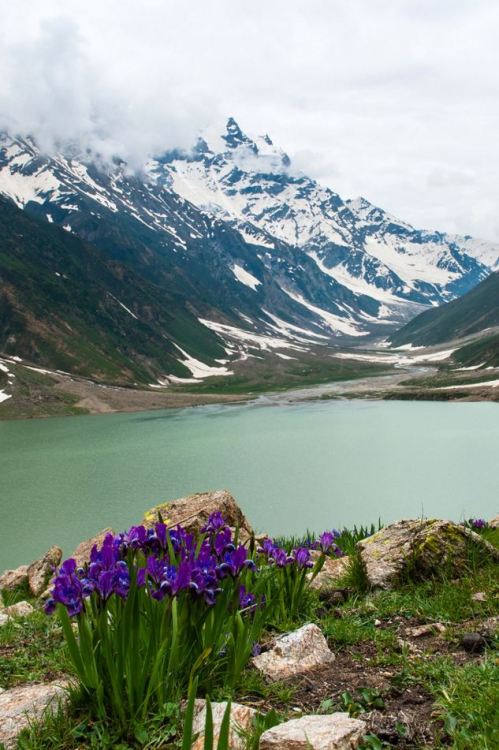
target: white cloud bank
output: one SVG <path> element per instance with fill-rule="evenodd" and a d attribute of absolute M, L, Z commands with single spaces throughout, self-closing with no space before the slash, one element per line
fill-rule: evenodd
<path fill-rule="evenodd" d="M 149 152 L 176 145 L 189 146 L 199 129 L 232 113 L 249 132 L 269 132 L 299 166 L 346 197 L 362 196 L 416 225 L 499 239 L 499 46 L 496 39 L 499 22 L 499 4 L 494 0 L 348 0 L 238 0 L 63 0 L 18 0 L 3 5 L 0 45 L 0 126 L 36 134 L 48 146 L 58 139 L 79 141 L 106 154 L 119 153 L 139 165 Z"/>

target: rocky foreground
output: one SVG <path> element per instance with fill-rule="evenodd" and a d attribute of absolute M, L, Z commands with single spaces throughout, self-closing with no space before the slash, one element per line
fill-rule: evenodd
<path fill-rule="evenodd" d="M 345 557 L 329 558 L 311 585 L 311 603 L 307 620 L 285 633 L 269 633 L 255 653 L 247 670 L 247 679 L 231 706 L 230 747 L 291 750 L 402 747 L 495 747 L 495 715 L 489 713 L 468 741 L 455 732 L 460 720 L 456 705 L 445 697 L 448 682 L 458 686 L 462 677 L 476 680 L 478 668 L 486 677 L 477 689 L 499 696 L 497 667 L 493 655 L 499 624 L 499 516 L 475 531 L 464 525 L 441 520 L 403 520 L 357 541 Z M 71 712 L 67 689 L 73 677 L 54 656 L 54 643 L 47 649 L 47 633 L 40 612 L 54 569 L 61 563 L 62 551 L 54 546 L 39 560 L 0 575 L 4 605 L 0 610 L 0 748 L 90 747 L 94 744 L 50 744 L 49 739 L 23 745 L 33 721 L 46 722 L 48 713 Z M 241 541 L 253 539 L 252 527 L 229 492 L 219 491 L 182 498 L 152 509 L 142 519 L 147 526 L 161 519 L 170 526 L 182 525 L 192 531 L 199 531 L 213 511 L 220 510 L 230 527 L 238 528 Z M 204 749 L 205 700 L 196 700 L 194 722 L 194 749 Z M 93 545 L 101 543 L 109 528 L 80 544 L 72 555 L 80 566 L 87 564 Z M 215 744 L 227 704 L 222 700 L 213 703 Z M 269 715 L 279 715 L 279 720 L 268 722 Z M 154 747 L 176 747 L 168 742 Z M 57 643 L 56 632 L 49 635 Z M 33 649 L 43 650 L 33 657 Z"/>

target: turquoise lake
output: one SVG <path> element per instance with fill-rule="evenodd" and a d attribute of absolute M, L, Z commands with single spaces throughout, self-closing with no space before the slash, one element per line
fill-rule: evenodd
<path fill-rule="evenodd" d="M 231 490 L 256 529 L 273 534 L 299 534 L 308 529 L 316 530 L 409 517 L 436 516 L 458 520 L 469 517 L 491 517 L 499 511 L 499 405 L 491 403 L 448 403 L 335 401 L 284 403 L 263 401 L 244 405 L 199 407 L 190 409 L 24 421 L 0 422 L 0 571 L 32 560 L 53 544 L 59 544 L 68 555 L 79 541 L 109 525 L 118 530 L 141 520 L 143 512 L 156 503 L 198 491 L 223 487 Z"/>

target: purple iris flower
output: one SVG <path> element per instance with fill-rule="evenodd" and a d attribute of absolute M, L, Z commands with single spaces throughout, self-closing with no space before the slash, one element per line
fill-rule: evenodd
<path fill-rule="evenodd" d="M 308 568 L 313 567 L 313 563 L 310 559 L 310 550 L 304 547 L 297 548 L 293 552 L 293 557 L 296 563 L 299 568 Z"/>
<path fill-rule="evenodd" d="M 258 548 L 258 552 L 267 556 L 267 557 L 271 556 L 277 548 L 272 539 L 270 538 L 265 538 L 262 543 L 260 548 Z"/>
<path fill-rule="evenodd" d="M 223 528 L 226 524 L 221 511 L 216 511 L 209 515 L 207 524 L 200 530 L 205 533 L 216 532 Z"/>
<path fill-rule="evenodd" d="M 83 585 L 82 581 L 78 577 L 76 573 L 76 563 L 74 559 L 70 558 L 62 564 L 57 575 L 54 580 L 54 586 L 46 609 L 49 613 L 53 612 L 57 603 L 63 604 L 66 608 L 69 616 L 74 616 L 78 614 L 82 611 L 84 597 L 91 593 L 91 587 Z"/>
<path fill-rule="evenodd" d="M 226 526 L 216 533 L 213 544 L 214 549 L 216 554 L 220 557 L 225 551 L 229 550 L 229 548 L 234 549 L 234 546 L 232 542 L 232 533 L 229 527 Z"/>
<path fill-rule="evenodd" d="M 328 552 L 332 546 L 335 538 L 334 533 L 329 531 L 324 531 L 319 537 L 319 547 L 322 552 Z"/>
<path fill-rule="evenodd" d="M 288 554 L 284 549 L 280 548 L 275 548 L 273 553 L 270 559 L 279 567 L 285 567 L 289 565 L 294 562 L 294 558 Z"/>
<path fill-rule="evenodd" d="M 123 541 L 125 545 L 129 546 L 133 549 L 142 549 L 145 545 L 147 541 L 147 529 L 142 525 L 137 526 L 132 526 L 123 536 Z"/>
<path fill-rule="evenodd" d="M 247 590 L 245 586 L 241 585 L 239 588 L 239 605 L 240 609 L 246 609 L 255 605 L 256 601 L 255 595 Z"/>
<path fill-rule="evenodd" d="M 220 578 L 223 578 L 229 574 L 233 577 L 237 577 L 243 568 L 256 569 L 255 563 L 247 557 L 247 549 L 242 545 L 241 545 L 235 549 L 225 553 L 222 563 L 217 567 L 217 571 Z"/>
<path fill-rule="evenodd" d="M 486 520 L 481 518 L 477 518 L 479 519 L 472 519 L 471 522 L 471 526 L 476 529 L 482 529 L 486 528 L 487 524 Z"/>

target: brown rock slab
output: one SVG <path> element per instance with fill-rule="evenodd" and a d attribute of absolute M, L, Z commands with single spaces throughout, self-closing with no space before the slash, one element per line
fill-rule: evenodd
<path fill-rule="evenodd" d="M 42 558 L 33 562 L 28 568 L 28 580 L 30 592 L 37 597 L 41 595 L 46 589 L 49 582 L 55 570 L 61 562 L 62 556 L 62 550 L 56 546 L 52 546 L 45 554 Z"/>
<path fill-rule="evenodd" d="M 76 548 L 72 554 L 71 557 L 75 559 L 77 567 L 82 567 L 90 561 L 90 554 L 94 546 L 100 547 L 102 544 L 107 534 L 114 534 L 114 531 L 110 528 L 106 528 L 90 538 L 81 542 Z"/>
<path fill-rule="evenodd" d="M 335 587 L 340 579 L 344 576 L 350 565 L 350 556 L 343 556 L 345 557 L 335 558 L 326 557 L 322 569 L 312 581 L 310 585 L 312 589 L 319 591 L 326 591 Z"/>
<path fill-rule="evenodd" d="M 360 745 L 362 737 L 366 730 L 366 723 L 359 719 L 350 718 L 348 714 L 339 712 L 327 715 L 311 715 L 291 720 L 265 731 L 260 738 L 260 750 L 352 750 Z"/>
<path fill-rule="evenodd" d="M 499 561 L 499 551 L 477 534 L 463 526 L 445 520 L 417 520 L 399 521 L 384 528 L 375 534 L 357 543 L 357 547 L 369 584 L 374 588 L 390 589 L 395 587 L 406 578 L 421 580 L 444 574 L 458 577 L 467 563 L 470 543 L 487 558 Z"/>
<path fill-rule="evenodd" d="M 302 674 L 312 669 L 327 665 L 334 661 L 335 657 L 328 647 L 326 639 L 316 624 L 307 624 L 297 630 L 277 638 L 271 649 L 256 656 L 252 660 L 252 664 L 267 677 L 273 681 L 288 679 L 296 675 Z"/>
<path fill-rule="evenodd" d="M 217 511 L 221 512 L 228 526 L 232 528 L 239 528 L 240 538 L 243 542 L 253 534 L 251 526 L 234 498 L 227 490 L 217 490 L 210 492 L 199 493 L 170 501 L 156 506 L 144 515 L 143 524 L 150 526 L 159 521 L 159 513 L 168 526 L 182 525 L 190 532 L 198 532 L 207 522 L 210 514 Z"/>
<path fill-rule="evenodd" d="M 4 744 L 6 750 L 13 750 L 17 743 L 16 739 L 21 730 L 28 726 L 29 722 L 40 717 L 45 710 L 57 710 L 58 705 L 64 705 L 67 700 L 67 696 L 64 683 L 58 682 L 46 683 L 48 684 L 27 685 L 2 692 L 0 696 L 0 743 Z"/>
<path fill-rule="evenodd" d="M 22 565 L 15 569 L 11 570 L 5 570 L 0 577 L 0 590 L 12 591 L 18 588 L 26 587 L 28 583 L 28 565 Z"/>
<path fill-rule="evenodd" d="M 236 703 L 232 703 L 230 715 L 229 744 L 229 750 L 245 750 L 246 746 L 246 742 L 242 736 L 243 732 L 251 731 L 253 718 L 256 714 L 255 709 Z M 193 724 L 193 732 L 199 735 L 192 745 L 192 750 L 204 750 L 205 744 L 204 730 L 206 717 L 206 704 L 205 700 L 198 699 L 195 703 L 194 719 Z M 227 702 L 211 703 L 212 710 L 213 722 L 214 746 L 216 749 L 220 733 L 223 719 L 227 706 Z"/>

